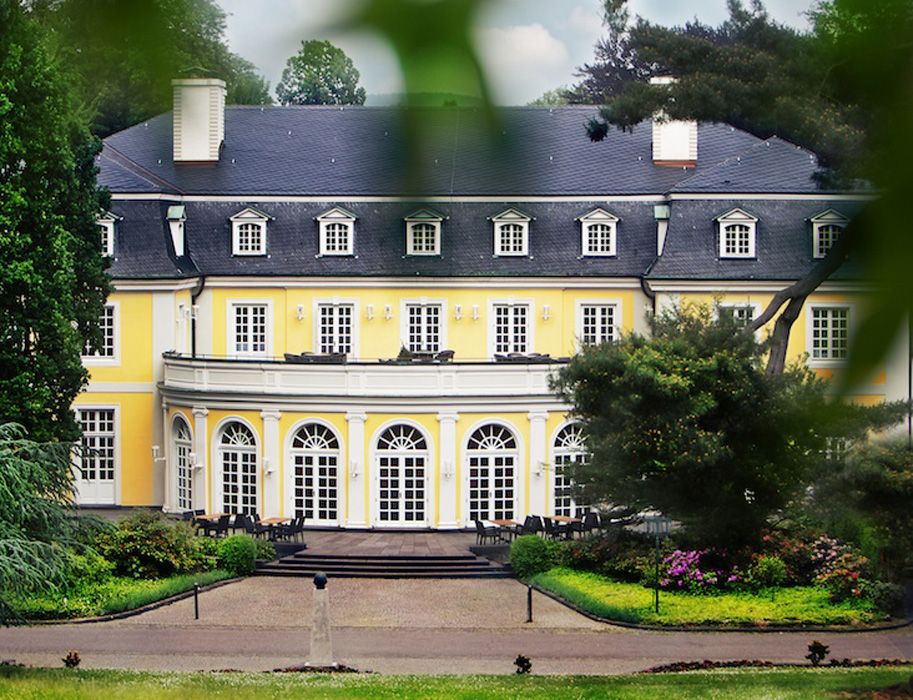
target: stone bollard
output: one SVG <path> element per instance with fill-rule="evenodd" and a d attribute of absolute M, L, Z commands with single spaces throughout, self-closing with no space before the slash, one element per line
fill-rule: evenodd
<path fill-rule="evenodd" d="M 328 593 L 326 589 L 327 577 L 324 573 L 318 572 L 314 577 L 314 612 L 311 633 L 309 665 L 313 667 L 328 667 L 333 665 L 333 657 L 328 598 Z"/>

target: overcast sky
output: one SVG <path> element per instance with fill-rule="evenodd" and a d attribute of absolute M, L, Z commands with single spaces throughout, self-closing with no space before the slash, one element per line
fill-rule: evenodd
<path fill-rule="evenodd" d="M 490 0 L 490 5 L 480 14 L 477 41 L 498 102 L 505 104 L 525 104 L 550 89 L 574 82 L 574 68 L 592 59 L 594 43 L 601 34 L 600 0 Z M 343 49 L 353 60 L 361 75 L 361 83 L 369 94 L 389 94 L 401 91 L 401 83 L 395 58 L 383 42 L 369 34 L 332 31 L 326 28 L 347 15 L 358 0 L 217 0 L 228 14 L 227 35 L 231 49 L 256 65 L 274 89 L 287 59 L 296 52 L 303 39 L 327 39 Z M 708 24 L 717 24 L 727 16 L 725 0 L 629 0 L 632 12 L 662 24 L 680 24 L 695 17 Z M 808 27 L 803 15 L 813 0 L 767 0 L 765 4 L 770 14 L 779 21 L 801 28 Z"/>

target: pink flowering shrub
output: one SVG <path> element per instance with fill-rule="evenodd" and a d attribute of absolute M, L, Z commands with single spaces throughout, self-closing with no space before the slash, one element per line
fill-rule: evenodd
<path fill-rule="evenodd" d="M 726 563 L 725 556 L 710 550 L 676 550 L 664 558 L 660 571 L 660 587 L 667 590 L 679 590 L 694 593 L 704 593 L 733 586 L 741 580 L 738 569 Z"/>

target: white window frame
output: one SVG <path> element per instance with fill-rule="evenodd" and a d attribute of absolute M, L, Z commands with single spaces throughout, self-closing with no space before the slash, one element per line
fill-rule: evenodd
<path fill-rule="evenodd" d="M 252 208 L 247 208 L 229 218 L 232 224 L 232 254 L 236 256 L 265 256 L 267 252 L 267 223 L 270 217 Z M 260 246 L 256 249 L 242 249 L 240 245 L 240 234 L 242 225 L 251 225 L 260 227 Z"/>
<path fill-rule="evenodd" d="M 348 360 L 354 360 L 360 357 L 360 305 L 358 299 L 352 298 L 314 298 L 312 306 L 313 331 L 312 340 L 312 351 L 320 354 L 320 338 L 321 328 L 320 307 L 325 306 L 341 306 L 346 305 L 352 307 L 351 351 L 348 355 Z"/>
<path fill-rule="evenodd" d="M 226 355 L 231 358 L 242 359 L 267 359 L 273 355 L 273 309 L 272 300 L 255 298 L 248 299 L 244 298 L 227 299 L 226 306 Z M 265 348 L 264 352 L 242 351 L 236 350 L 236 309 L 240 306 L 265 306 Z"/>
<path fill-rule="evenodd" d="M 319 256 L 349 256 L 354 254 L 355 223 L 357 219 L 355 215 L 340 207 L 336 207 L 317 217 L 319 233 Z M 347 230 L 347 237 L 346 246 L 341 249 L 328 250 L 327 239 L 328 227 L 333 224 L 337 224 L 345 226 Z"/>
<path fill-rule="evenodd" d="M 214 427 L 210 439 L 210 448 L 213 461 L 210 471 L 211 482 L 209 492 L 210 505 L 213 509 L 221 511 L 224 503 L 225 496 L 224 487 L 225 481 L 223 452 L 233 448 L 221 444 L 223 435 L 229 425 L 234 422 L 239 423 L 251 431 L 254 441 L 253 450 L 240 446 L 236 448 L 239 452 L 248 452 L 255 455 L 255 474 L 256 502 L 255 511 L 262 512 L 262 508 L 265 503 L 263 465 L 263 438 L 251 422 L 235 413 L 224 418 Z"/>
<path fill-rule="evenodd" d="M 113 505 L 119 505 L 121 500 L 121 409 L 119 404 L 84 404 L 80 403 L 73 406 L 74 410 L 77 411 L 77 420 L 80 424 L 81 437 L 82 429 L 78 416 L 78 411 L 89 411 L 112 410 L 114 422 L 113 449 L 114 468 L 113 487 Z M 106 503 L 101 504 L 82 500 L 82 496 L 77 494 L 76 503 L 91 505 L 109 505 Z M 82 481 L 81 475 L 77 483 Z"/>
<path fill-rule="evenodd" d="M 181 511 L 192 510 L 195 502 L 195 470 L 195 465 L 190 456 L 195 450 L 195 442 L 192 423 L 182 412 L 174 413 L 171 419 L 171 429 L 170 433 L 174 507 Z M 187 465 L 189 472 L 189 504 L 186 508 L 181 506 L 180 469 L 180 457 L 179 450 L 181 446 L 188 447 Z M 190 437 L 189 442 L 182 445 L 177 436 L 177 427 L 180 420 L 187 426 Z"/>
<path fill-rule="evenodd" d="M 812 302 L 807 304 L 806 315 L 806 350 L 808 357 L 807 363 L 809 367 L 816 368 L 841 367 L 846 365 L 848 361 L 848 355 L 852 346 L 855 320 L 855 304 L 848 302 Z M 825 357 L 817 359 L 814 355 L 814 313 L 815 309 L 847 309 L 847 356 L 842 358 Z"/>
<path fill-rule="evenodd" d="M 825 257 L 828 251 L 821 251 L 821 242 L 820 237 L 821 229 L 827 226 L 836 226 L 840 228 L 840 235 L 842 235 L 845 228 L 850 221 L 847 217 L 832 209 L 829 209 L 809 219 L 812 225 L 812 246 L 813 259 L 821 259 Z"/>
<path fill-rule="evenodd" d="M 515 209 L 509 209 L 491 218 L 493 225 L 493 252 L 496 257 L 524 257 L 529 255 L 529 231 L 532 218 Z M 516 225 L 520 227 L 522 249 L 518 251 L 506 250 L 503 245 L 503 239 L 502 228 L 509 225 Z"/>
<path fill-rule="evenodd" d="M 617 341 L 621 335 L 623 328 L 623 305 L 621 299 L 578 299 L 575 303 L 575 346 L 578 352 L 586 345 L 583 343 L 584 313 L 584 307 L 596 306 L 597 307 L 613 307 L 614 323 L 613 341 Z"/>
<path fill-rule="evenodd" d="M 601 208 L 597 208 L 578 218 L 581 228 L 581 257 L 616 257 L 617 243 L 617 226 L 619 218 Z M 591 226 L 604 225 L 609 228 L 609 249 L 605 251 L 594 250 L 590 248 L 590 242 L 589 231 Z"/>
<path fill-rule="evenodd" d="M 501 306 L 515 307 L 524 306 L 527 310 L 526 349 L 523 354 L 529 354 L 535 352 L 535 306 L 533 300 L 528 298 L 522 299 L 506 298 L 504 299 L 490 299 L 488 306 L 488 357 L 493 360 L 495 354 L 507 354 L 512 351 L 500 351 L 495 349 L 497 340 L 496 317 L 496 307 Z"/>
<path fill-rule="evenodd" d="M 111 308 L 113 317 L 112 321 L 113 331 L 113 340 L 112 344 L 113 350 L 113 354 L 108 356 L 93 354 L 87 355 L 83 353 L 82 358 L 83 366 L 120 366 L 120 306 L 118 301 L 109 300 L 105 304 L 105 308 Z"/>
<path fill-rule="evenodd" d="M 751 259 L 756 257 L 757 223 L 759 219 L 741 209 L 737 208 L 731 210 L 717 218 L 718 228 L 718 250 L 720 259 Z M 725 244 L 727 228 L 733 226 L 747 226 L 748 240 L 748 249 L 747 253 L 727 252 Z"/>
<path fill-rule="evenodd" d="M 448 307 L 446 299 L 440 298 L 421 298 L 410 298 L 401 300 L 400 309 L 401 329 L 401 346 L 409 349 L 410 345 L 409 311 L 410 307 L 424 307 L 437 306 L 439 310 L 439 328 L 438 333 L 439 349 L 435 352 L 439 352 L 447 348 Z"/>
<path fill-rule="evenodd" d="M 441 252 L 441 245 L 442 225 L 443 217 L 430 210 L 422 209 L 411 214 L 404 219 L 406 226 L 406 253 L 410 256 L 438 256 Z M 417 250 L 415 244 L 414 229 L 421 225 L 429 225 L 433 227 L 434 231 L 434 245 L 433 250 Z"/>
<path fill-rule="evenodd" d="M 752 308 L 752 322 L 760 316 L 762 309 L 760 303 L 747 301 L 727 301 L 723 302 L 719 302 L 716 306 L 720 309 L 729 309 Z M 756 333 L 760 333 L 760 329 L 756 332 Z"/>
<path fill-rule="evenodd" d="M 114 257 L 114 242 L 116 226 L 116 222 L 122 218 L 109 212 L 105 212 L 96 218 L 96 226 L 105 230 L 105 239 L 102 246 L 101 253 L 104 257 Z"/>

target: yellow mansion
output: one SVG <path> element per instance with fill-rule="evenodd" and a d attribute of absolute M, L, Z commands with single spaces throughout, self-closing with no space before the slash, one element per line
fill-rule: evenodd
<path fill-rule="evenodd" d="M 98 179 L 113 192 L 111 209 L 98 220 L 114 286 L 104 317 L 105 343 L 84 359 L 92 380 L 75 405 L 93 454 L 83 462 L 77 493 L 82 504 L 258 512 L 265 516 L 304 514 L 309 524 L 350 528 L 461 528 L 479 519 L 519 518 L 528 513 L 570 514 L 575 507 L 560 468 L 582 454 L 581 432 L 549 389 L 549 376 L 581 346 L 613 339 L 626 330 L 646 331 L 648 313 L 679 299 L 715 300 L 746 321 L 825 253 L 862 201 L 858 193 L 817 191 L 811 178 L 817 166 L 813 155 L 777 138 L 764 141 L 723 124 L 655 122 L 590 143 L 582 129 L 591 108 L 505 108 L 505 132 L 523 135 L 520 148 L 494 159 L 481 152 L 471 111 L 429 110 L 422 118 L 441 121 L 441 139 L 426 152 L 428 181 L 420 197 L 394 191 L 401 128 L 395 110 L 359 107 L 226 107 L 223 82 L 210 78 L 174 82 L 174 110 L 105 139 Z M 790 352 L 825 373 L 840 371 L 866 291 L 849 263 L 811 298 L 792 333 Z M 864 401 L 904 398 L 907 384 L 907 347 L 899 347 L 858 398 Z"/>

